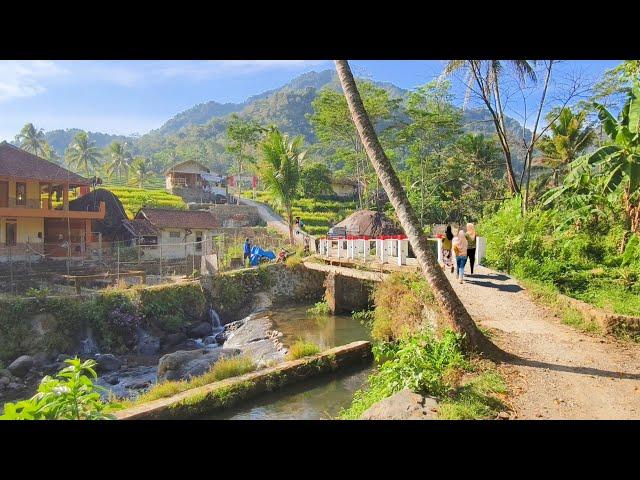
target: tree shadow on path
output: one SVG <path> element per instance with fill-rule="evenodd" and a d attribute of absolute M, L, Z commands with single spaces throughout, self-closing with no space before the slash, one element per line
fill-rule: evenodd
<path fill-rule="evenodd" d="M 491 274 L 487 275 L 483 274 L 472 274 L 472 278 L 476 279 L 476 278 L 493 280 L 504 281 L 511 279 L 512 278 L 508 276 L 503 274 Z"/>
<path fill-rule="evenodd" d="M 516 355 L 504 352 L 506 355 L 499 359 L 502 363 L 520 366 L 524 366 L 541 369 L 546 369 L 554 371 L 609 378 L 623 379 L 640 380 L 640 373 L 631 373 L 603 370 L 589 367 L 573 366 L 564 365 L 551 363 L 523 358 Z"/>
<path fill-rule="evenodd" d="M 500 291 L 511 293 L 516 293 L 523 290 L 523 288 L 516 284 L 498 284 L 491 282 L 485 281 L 481 281 L 467 280 L 466 279 L 467 283 L 484 287 L 494 288 Z M 477 278 L 475 275 L 471 278 Z"/>

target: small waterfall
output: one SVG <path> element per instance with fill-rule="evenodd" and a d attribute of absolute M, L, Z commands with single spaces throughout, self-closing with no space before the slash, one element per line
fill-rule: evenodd
<path fill-rule="evenodd" d="M 87 338 L 81 341 L 80 348 L 80 355 L 84 356 L 88 356 L 93 355 L 99 352 L 98 347 L 93 339 L 90 331 Z"/>
<path fill-rule="evenodd" d="M 211 321 L 213 333 L 214 335 L 221 332 L 225 329 L 224 328 L 221 324 L 219 315 L 212 306 L 209 310 L 209 316 Z"/>

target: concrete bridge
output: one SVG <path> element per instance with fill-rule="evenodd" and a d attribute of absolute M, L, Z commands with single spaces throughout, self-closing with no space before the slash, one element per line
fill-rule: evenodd
<path fill-rule="evenodd" d="M 374 283 L 382 281 L 392 272 L 419 272 L 419 267 L 416 257 L 410 256 L 409 241 L 405 236 L 394 236 L 375 238 L 363 237 L 329 238 L 321 239 L 319 243 L 319 253 L 304 262 L 306 268 L 326 273 L 325 288 L 325 298 L 332 313 L 359 311 L 369 306 Z M 477 237 L 476 260 L 479 265 L 486 250 L 485 238 Z M 442 263 L 442 238 L 431 238 L 429 243 L 433 246 L 439 262 Z"/>

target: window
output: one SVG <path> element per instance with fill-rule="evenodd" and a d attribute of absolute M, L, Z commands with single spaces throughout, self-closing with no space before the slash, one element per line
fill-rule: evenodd
<path fill-rule="evenodd" d="M 26 183 L 22 182 L 17 182 L 16 185 L 16 205 L 26 205 L 26 199 L 27 195 L 26 188 Z"/>
<path fill-rule="evenodd" d="M 169 237 L 172 238 L 181 238 L 181 233 L 178 231 L 170 231 L 169 233 Z"/>
<path fill-rule="evenodd" d="M 202 249 L 202 232 L 196 231 L 196 242 L 195 247 L 196 251 L 201 251 Z"/>

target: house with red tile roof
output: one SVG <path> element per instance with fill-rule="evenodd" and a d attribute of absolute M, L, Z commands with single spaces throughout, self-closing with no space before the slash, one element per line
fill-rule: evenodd
<path fill-rule="evenodd" d="M 92 221 L 104 219 L 106 206 L 102 202 L 92 211 L 70 209 L 69 195 L 78 197 L 87 192 L 91 184 L 89 180 L 60 166 L 5 142 L 0 142 L 0 261 L 6 261 L 8 255 L 20 256 L 20 252 L 32 247 L 43 257 L 66 257 L 69 252 L 73 256 L 84 253 L 80 251 L 91 237 Z"/>

